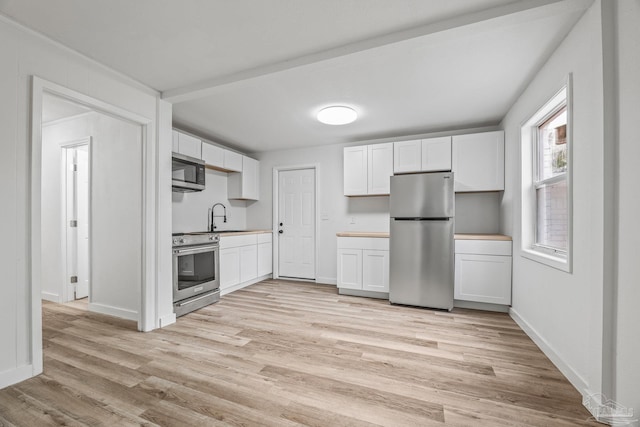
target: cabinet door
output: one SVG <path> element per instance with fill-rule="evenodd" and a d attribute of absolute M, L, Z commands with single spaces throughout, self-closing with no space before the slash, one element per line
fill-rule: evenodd
<path fill-rule="evenodd" d="M 222 249 L 220 251 L 220 286 L 222 291 L 240 283 L 240 248 L 234 247 L 236 248 Z"/>
<path fill-rule="evenodd" d="M 242 186 L 244 199 L 255 200 L 259 199 L 258 195 L 259 187 L 258 189 L 259 163 L 257 160 L 244 156 L 243 157 Z"/>
<path fill-rule="evenodd" d="M 246 246 L 240 247 L 240 282 L 242 283 L 247 281 L 252 280 L 258 277 L 257 266 L 257 245 Z"/>
<path fill-rule="evenodd" d="M 242 172 L 242 155 L 238 153 L 233 152 L 229 150 L 224 150 L 224 169 L 234 172 Z"/>
<path fill-rule="evenodd" d="M 172 151 L 176 153 L 180 153 L 179 146 L 179 134 L 177 131 L 173 130 L 172 133 Z"/>
<path fill-rule="evenodd" d="M 371 195 L 388 195 L 390 192 L 390 178 L 393 174 L 393 143 L 386 143 L 367 146 L 368 156 L 368 179 L 367 192 Z"/>
<path fill-rule="evenodd" d="M 337 272 L 337 287 L 342 288 L 361 290 L 362 288 L 362 257 L 363 251 L 358 249 L 338 249 Z"/>
<path fill-rule="evenodd" d="M 511 305 L 511 256 L 500 256 L 465 254 L 455 254 L 455 274 L 454 299 L 506 305 Z"/>
<path fill-rule="evenodd" d="M 272 273 L 272 245 L 269 241 L 268 243 L 262 243 L 258 244 L 258 268 L 258 278 Z"/>
<path fill-rule="evenodd" d="M 373 250 L 363 250 L 363 255 L 362 262 L 363 266 L 362 283 L 362 289 L 366 291 L 385 292 L 389 292 L 389 251 Z"/>
<path fill-rule="evenodd" d="M 344 163 L 343 167 L 344 175 L 344 196 L 357 195 L 366 195 L 368 191 L 367 184 L 367 167 L 368 157 L 367 146 L 358 146 L 354 147 L 344 147 Z"/>
<path fill-rule="evenodd" d="M 453 158 L 452 164 L 454 175 L 456 192 L 491 191 L 497 191 L 504 190 L 504 131 L 498 131 L 474 134 L 453 136 Z"/>
<path fill-rule="evenodd" d="M 421 171 L 450 171 L 452 164 L 452 138 L 448 135 L 447 137 L 431 138 L 422 140 L 421 151 L 422 158 L 421 163 Z"/>
<path fill-rule="evenodd" d="M 393 169 L 394 173 L 421 172 L 421 156 L 422 144 L 421 140 L 413 140 L 409 141 L 394 142 Z"/>
<path fill-rule="evenodd" d="M 224 150 L 223 148 L 206 143 L 203 142 L 202 147 L 202 158 L 206 164 L 218 168 L 224 168 Z"/>
<path fill-rule="evenodd" d="M 179 152 L 184 155 L 189 156 L 200 159 L 202 158 L 201 144 L 202 144 L 201 140 L 192 136 L 178 132 Z"/>

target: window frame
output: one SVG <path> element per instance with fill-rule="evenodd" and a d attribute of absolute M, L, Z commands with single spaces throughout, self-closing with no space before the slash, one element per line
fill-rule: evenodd
<path fill-rule="evenodd" d="M 573 141 L 572 75 L 569 74 L 556 92 L 521 125 L 521 187 L 522 191 L 521 198 L 522 209 L 521 226 L 521 256 L 570 273 L 572 269 L 573 229 L 573 193 L 572 189 L 573 151 Z M 567 250 L 537 243 L 538 222 L 537 201 L 537 190 L 558 183 L 566 180 L 567 190 Z M 566 108 L 567 116 L 566 146 L 567 170 L 560 175 L 544 179 L 538 179 L 541 175 L 539 168 L 542 164 L 539 158 L 541 140 L 539 131 L 541 126 L 559 112 L 562 108 Z"/>

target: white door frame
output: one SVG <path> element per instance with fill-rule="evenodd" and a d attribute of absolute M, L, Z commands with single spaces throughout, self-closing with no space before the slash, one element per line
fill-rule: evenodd
<path fill-rule="evenodd" d="M 279 172 L 284 171 L 313 169 L 315 173 L 314 186 L 314 201 L 315 205 L 314 222 L 314 281 L 317 281 L 318 273 L 318 220 L 319 216 L 318 189 L 318 185 L 320 172 L 319 163 L 289 166 L 277 166 L 273 168 L 273 199 L 272 203 L 273 213 L 273 233 L 275 237 L 273 244 L 273 279 L 279 278 L 279 236 L 278 231 L 279 227 L 278 223 L 279 211 Z"/>
<path fill-rule="evenodd" d="M 61 252 L 63 259 L 63 275 L 62 280 L 63 288 L 60 294 L 64 303 L 73 300 L 68 291 L 68 281 L 70 276 L 68 259 L 68 251 L 67 240 L 68 227 L 66 223 L 67 219 L 67 199 L 68 195 L 67 170 L 68 164 L 65 156 L 61 163 L 62 172 L 61 170 L 62 178 L 61 182 L 66 187 L 61 190 L 62 202 L 62 216 L 63 220 L 61 224 Z M 89 169 L 89 193 L 88 198 L 89 208 L 89 215 L 90 219 L 92 206 L 91 201 L 91 193 L 92 171 L 93 166 L 92 157 L 92 137 L 88 136 L 78 140 L 63 142 L 59 144 L 61 149 L 64 150 L 85 145 L 88 147 Z M 91 296 L 92 270 L 91 244 L 88 249 L 89 267 L 89 300 Z M 90 220 L 89 225 L 89 240 L 91 243 L 92 233 L 92 223 Z"/>
<path fill-rule="evenodd" d="M 43 369 L 41 292 L 42 288 L 41 278 L 42 262 L 41 252 L 42 248 L 41 212 L 42 138 L 42 118 L 43 96 L 46 93 L 86 106 L 91 109 L 140 126 L 142 131 L 142 193 L 143 197 L 142 210 L 142 249 L 141 296 L 138 314 L 138 329 L 142 331 L 151 331 L 156 325 L 157 265 L 156 251 L 158 212 L 156 204 L 157 147 L 154 141 L 155 133 L 154 120 L 132 112 L 38 77 L 33 75 L 32 80 L 31 142 L 30 154 L 31 158 L 31 172 L 29 218 L 30 216 L 30 239 L 29 250 L 31 258 L 30 267 L 31 327 L 31 346 L 33 369 L 33 376 L 41 373 Z"/>

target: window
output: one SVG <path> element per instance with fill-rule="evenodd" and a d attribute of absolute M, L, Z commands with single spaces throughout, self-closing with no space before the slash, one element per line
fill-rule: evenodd
<path fill-rule="evenodd" d="M 566 104 L 563 104 L 553 115 L 537 127 L 537 140 L 534 146 L 536 163 L 534 184 L 536 195 L 536 233 L 535 244 L 542 249 L 549 249 L 558 254 L 564 254 L 567 248 L 568 234 L 568 207 L 567 200 L 568 196 L 567 179 L 567 144 L 566 133 L 567 117 Z"/>
<path fill-rule="evenodd" d="M 522 157 L 522 242 L 523 256 L 566 271 L 571 271 L 571 181 L 570 177 L 571 165 L 571 140 L 570 75 L 565 85 L 521 127 Z"/>

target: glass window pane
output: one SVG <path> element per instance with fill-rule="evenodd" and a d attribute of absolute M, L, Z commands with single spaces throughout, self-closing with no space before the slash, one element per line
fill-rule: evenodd
<path fill-rule="evenodd" d="M 536 243 L 542 245 L 562 250 L 567 250 L 568 234 L 568 199 L 567 184 L 565 180 L 536 189 L 537 212 Z"/>
<path fill-rule="evenodd" d="M 565 106 L 539 127 L 539 131 L 538 160 L 539 164 L 538 171 L 538 181 L 542 181 L 549 178 L 563 174 L 567 171 L 567 140 L 566 136 L 567 120 L 567 114 L 566 107 Z"/>

